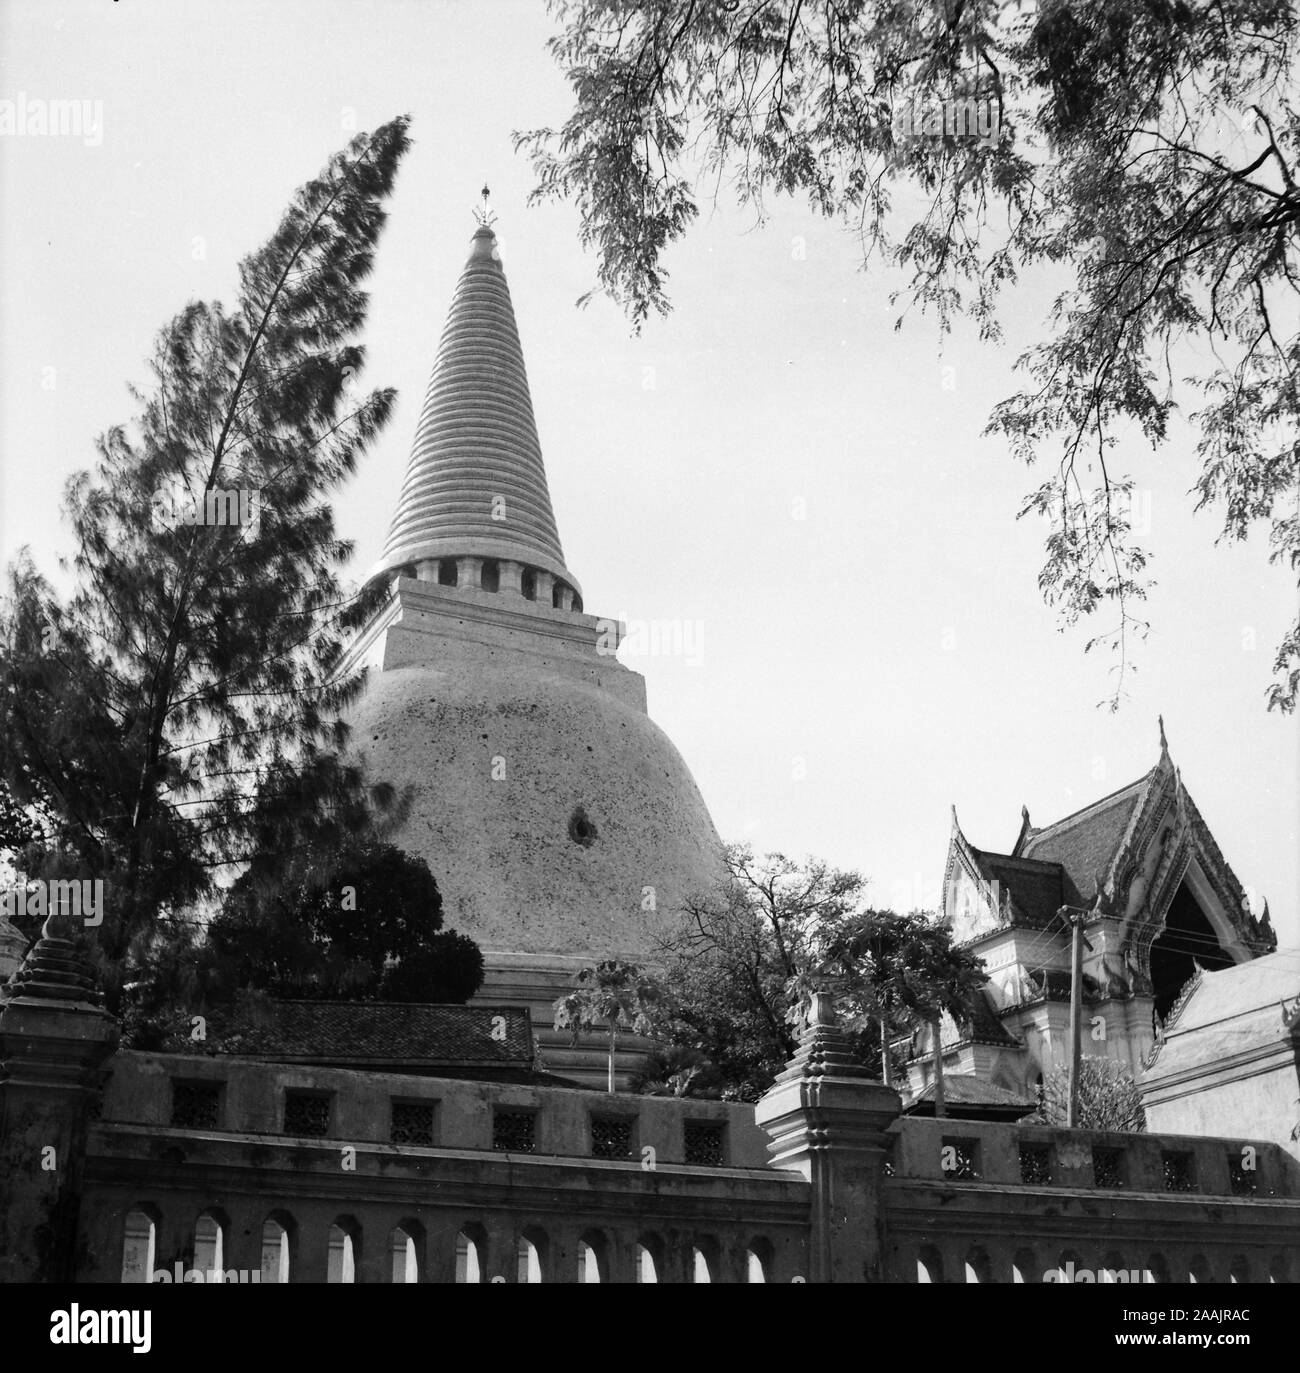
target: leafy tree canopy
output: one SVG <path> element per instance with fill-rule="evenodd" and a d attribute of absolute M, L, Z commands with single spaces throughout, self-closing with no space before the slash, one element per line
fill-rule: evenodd
<path fill-rule="evenodd" d="M 234 304 L 190 303 L 160 331 L 134 425 L 114 427 L 99 439 L 97 467 L 70 480 L 65 505 L 72 527 L 74 591 L 64 604 L 25 554 L 9 569 L 9 594 L 0 603 L 0 774 L 18 802 L 45 801 L 52 819 L 31 873 L 104 880 L 106 914 L 92 941 L 111 1006 L 149 974 L 161 926 L 213 896 L 215 875 L 260 854 L 336 847 L 366 829 L 394 797 L 341 759 L 342 711 L 364 684 L 359 672 L 337 672 L 346 638 L 374 609 L 374 597 L 353 595 L 338 579 L 351 547 L 337 538 L 328 497 L 351 475 L 392 411 L 393 390 L 353 391 L 352 382 L 366 360 L 357 339 L 368 307 L 365 289 L 398 165 L 408 143 L 405 118 L 356 139 L 297 192 L 268 242 L 242 261 Z"/>
<path fill-rule="evenodd" d="M 663 1083 L 695 1066 L 698 1070 L 682 1090 L 716 1091 L 750 1101 L 762 1094 L 792 1055 L 812 990 L 832 989 L 837 1011 L 864 1062 L 884 1062 L 894 1032 L 946 1010 L 964 1019 L 969 998 L 985 979 L 977 960 L 951 946 L 949 931 L 918 913 L 902 916 L 866 906 L 863 876 L 812 858 L 801 864 L 777 853 L 758 858 L 746 846 L 730 846 L 726 852 L 727 874 L 719 889 L 688 905 L 685 929 L 662 946 L 664 994 L 654 1011 L 656 1033 L 666 1044 L 700 1055 L 700 1061 L 664 1063 Z"/>
<path fill-rule="evenodd" d="M 250 987 L 278 997 L 464 1003 L 478 990 L 483 978 L 482 954 L 473 939 L 442 927 L 442 897 L 426 862 L 385 843 L 366 841 L 354 844 L 332 863 L 317 853 L 292 861 L 285 869 L 265 874 L 251 871 L 236 881 L 207 933 L 214 960 L 213 985 L 227 997 Z"/>
<path fill-rule="evenodd" d="M 1166 440 L 1178 396 L 1193 397 L 1199 468 L 1188 483 L 1231 541 L 1265 529 L 1274 561 L 1300 572 L 1300 365 L 1297 154 L 1300 108 L 1294 76 L 1297 12 L 1290 0 L 1037 0 L 552 0 L 562 28 L 550 46 L 573 88 L 574 106 L 564 125 L 516 134 L 539 174 L 535 198 L 568 197 L 578 205 L 583 243 L 597 249 L 599 285 L 627 308 L 635 325 L 668 308 L 664 255 L 699 216 L 697 185 L 729 188 L 761 218 L 769 192 L 805 196 L 815 211 L 840 217 L 860 239 L 865 264 L 880 256 L 909 274 L 903 303 L 936 312 L 943 331 L 960 312 L 972 316 L 983 338 L 998 339 L 1000 295 L 1028 268 L 1048 263 L 1069 276 L 1039 342 L 1020 361 L 1029 385 L 997 406 L 988 427 L 1044 476 L 1021 510 L 1043 514 L 1049 527 L 1040 587 L 1069 624 L 1104 609 L 1109 626 L 1090 640 L 1118 650 L 1112 709 L 1121 700 L 1132 640 L 1148 628 L 1136 611 L 1150 581 L 1131 515 L 1132 482 L 1115 447 L 1128 430 L 1156 448 Z M 1269 706 L 1292 711 L 1300 688 L 1300 620 L 1277 645 Z M 903 186 L 922 191 L 920 212 L 907 214 Z"/>
<path fill-rule="evenodd" d="M 554 1029 L 570 1029 L 575 1045 L 584 1030 L 603 1029 L 608 1035 L 608 1091 L 615 1091 L 615 1054 L 617 1034 L 620 1027 L 634 1034 L 648 1034 L 652 1027 L 651 1013 L 661 994 L 660 983 L 637 964 L 614 960 L 607 960 L 578 971 L 575 990 L 557 999 L 554 1004 Z"/>

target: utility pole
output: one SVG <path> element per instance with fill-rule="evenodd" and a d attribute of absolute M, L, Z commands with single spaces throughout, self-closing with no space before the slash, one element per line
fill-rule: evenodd
<path fill-rule="evenodd" d="M 943 1063 L 941 1041 L 941 1018 L 936 1017 L 932 1023 L 932 1036 L 934 1087 L 934 1114 L 936 1119 L 946 1117 L 944 1094 Z"/>
<path fill-rule="evenodd" d="M 1083 947 L 1086 942 L 1090 951 L 1092 947 L 1084 938 L 1082 926 L 1088 912 L 1070 909 L 1068 917 L 1072 926 L 1071 997 L 1070 1008 L 1070 1064 L 1067 1118 L 1067 1128 L 1077 1128 L 1078 1117 L 1079 1078 L 1080 1074 L 1083 983 L 1082 966 Z M 1063 907 L 1060 913 L 1065 914 L 1068 908 Z"/>

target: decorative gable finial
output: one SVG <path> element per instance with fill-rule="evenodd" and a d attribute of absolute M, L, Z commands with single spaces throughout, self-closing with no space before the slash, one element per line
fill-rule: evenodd
<path fill-rule="evenodd" d="M 1162 755 L 1168 755 L 1168 747 L 1163 719 L 1163 715 L 1158 715 L 1159 736 Z"/>
<path fill-rule="evenodd" d="M 1021 856 L 1027 844 L 1037 832 L 1032 826 L 1028 806 L 1022 803 L 1021 812 L 1021 826 L 1015 842 L 1012 848 L 1012 856 Z"/>

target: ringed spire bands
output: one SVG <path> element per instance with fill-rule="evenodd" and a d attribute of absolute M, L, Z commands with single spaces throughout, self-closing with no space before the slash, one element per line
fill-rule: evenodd
<path fill-rule="evenodd" d="M 510 293 L 492 229 L 484 223 L 473 235 L 469 257 L 456 287 L 418 424 L 398 505 L 376 576 L 443 559 L 471 558 L 510 561 L 548 573 L 580 595 L 580 587 L 566 567 L 552 507 Z"/>

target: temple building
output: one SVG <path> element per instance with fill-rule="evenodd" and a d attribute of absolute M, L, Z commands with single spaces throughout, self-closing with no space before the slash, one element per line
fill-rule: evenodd
<path fill-rule="evenodd" d="M 1118 1058 L 1139 1078 L 1182 991 L 1201 970 L 1235 969 L 1277 948 L 1266 908 L 1258 919 L 1173 764 L 1161 720 L 1159 759 L 1145 776 L 1059 821 L 1040 828 L 1032 826 L 1027 809 L 1009 854 L 979 849 L 968 841 L 954 814 L 943 884 L 943 918 L 958 944 L 983 958 L 989 977 L 982 1000 L 964 1026 L 945 1018 L 941 1034 L 945 1074 L 959 1074 L 958 1091 L 973 1115 L 1003 1112 L 1018 1098 L 1029 1111 L 1045 1075 L 1068 1060 L 1072 913 L 1084 912 L 1084 1054 Z M 929 1035 L 921 1030 L 915 1038 L 909 1085 L 918 1103 L 933 1095 Z"/>
<path fill-rule="evenodd" d="M 427 860 L 443 896 L 446 923 L 478 941 L 488 966 L 480 1000 L 529 1006 L 550 1068 L 581 1078 L 595 1075 L 595 1060 L 549 1030 L 554 999 L 572 988 L 575 970 L 606 958 L 645 961 L 687 897 L 711 888 L 720 874 L 720 840 L 693 778 L 674 746 L 647 714 L 645 681 L 616 659 L 622 625 L 585 613 L 581 585 L 566 563 L 551 502 L 510 293 L 491 226 L 478 227 L 449 310 L 384 554 L 370 577 L 388 583 L 389 600 L 352 647 L 344 669 L 367 663 L 372 676 L 354 717 L 353 741 L 374 778 L 409 796 L 410 810 L 392 841 Z"/>

